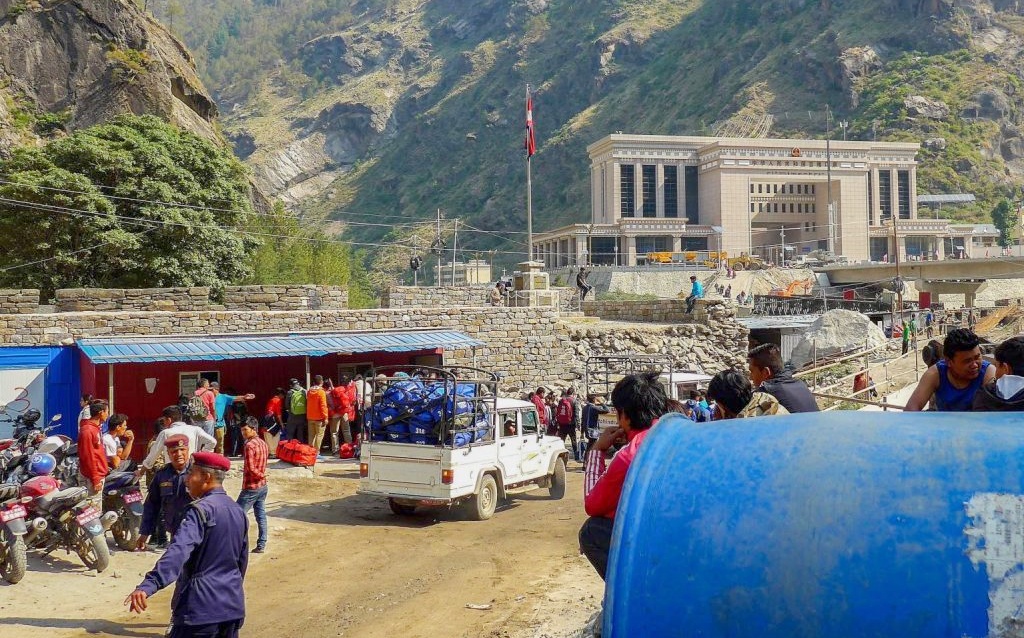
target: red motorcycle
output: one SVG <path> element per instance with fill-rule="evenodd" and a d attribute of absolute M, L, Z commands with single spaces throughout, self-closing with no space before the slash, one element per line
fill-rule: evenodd
<path fill-rule="evenodd" d="M 27 567 L 27 550 L 24 538 L 28 532 L 26 524 L 27 511 L 25 505 L 31 499 L 19 497 L 19 487 L 15 485 L 0 485 L 0 577 L 11 584 L 16 584 L 24 577 Z"/>
<path fill-rule="evenodd" d="M 102 572 L 109 565 L 109 551 L 104 532 L 117 520 L 117 514 L 113 512 L 104 513 L 89 501 L 86 488 L 76 487 L 61 489 L 58 481 L 51 476 L 45 475 L 29 479 L 21 485 L 21 496 L 32 498 L 27 507 L 31 520 L 25 542 L 31 548 L 47 554 L 61 547 L 68 553 L 75 552 L 87 568 Z"/>

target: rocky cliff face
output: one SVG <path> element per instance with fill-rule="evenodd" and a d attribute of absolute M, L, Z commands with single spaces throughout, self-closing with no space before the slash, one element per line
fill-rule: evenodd
<path fill-rule="evenodd" d="M 0 151 L 58 128 L 69 130 L 95 125 L 122 113 L 156 115 L 205 138 L 217 139 L 213 122 L 218 110 L 197 75 L 193 59 L 185 47 L 157 22 L 142 12 L 129 0 L 51 0 L 27 1 L 0 0 L 0 106 Z"/>

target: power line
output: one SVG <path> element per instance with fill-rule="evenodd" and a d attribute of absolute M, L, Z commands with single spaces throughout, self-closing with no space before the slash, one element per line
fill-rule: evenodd
<path fill-rule="evenodd" d="M 71 252 L 31 262 L 27 262 L 3 268 L 0 268 L 0 272 L 6 272 L 28 266 L 44 263 L 64 257 L 94 250 L 117 242 L 120 240 L 113 240 Z M 136 236 L 141 235 L 156 229 L 154 227 L 140 231 Z"/>

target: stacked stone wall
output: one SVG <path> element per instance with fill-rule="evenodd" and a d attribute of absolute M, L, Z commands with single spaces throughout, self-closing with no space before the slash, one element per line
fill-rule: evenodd
<path fill-rule="evenodd" d="M 229 286 L 224 288 L 222 298 L 224 308 L 230 310 L 342 310 L 348 308 L 348 292 L 345 288 L 334 286 L 304 285 L 256 285 L 252 286 Z"/>
<path fill-rule="evenodd" d="M 491 285 L 467 286 L 416 287 L 406 286 L 391 287 L 382 293 L 381 304 L 383 308 L 448 307 L 482 307 L 491 305 L 490 299 Z M 554 306 L 565 312 L 577 309 L 572 306 L 578 304 L 578 300 L 573 299 L 574 288 L 552 287 Z M 515 295 L 514 291 L 510 291 L 509 295 Z M 507 297 L 505 303 L 510 304 Z"/>
<path fill-rule="evenodd" d="M 210 308 L 210 289 L 206 287 L 181 287 L 177 288 L 113 289 L 59 289 L 55 291 L 55 308 L 58 313 L 87 311 L 160 311 L 183 312 L 204 310 Z"/>
<path fill-rule="evenodd" d="M 0 314 L 28 314 L 37 312 L 40 304 L 40 291 L 37 289 L 0 289 Z"/>
<path fill-rule="evenodd" d="M 608 321 L 618 321 L 652 323 L 703 323 L 724 321 L 735 317 L 735 306 L 730 302 L 712 299 L 698 300 L 693 313 L 687 314 L 685 300 L 671 299 L 657 300 L 612 300 L 586 301 L 581 308 L 586 316 L 596 317 Z"/>

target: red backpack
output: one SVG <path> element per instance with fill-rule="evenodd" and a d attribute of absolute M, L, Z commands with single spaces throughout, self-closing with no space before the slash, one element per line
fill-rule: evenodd
<path fill-rule="evenodd" d="M 567 396 L 561 399 L 557 407 L 555 419 L 557 424 L 562 425 L 571 425 L 574 420 L 574 407 L 571 399 Z"/>

